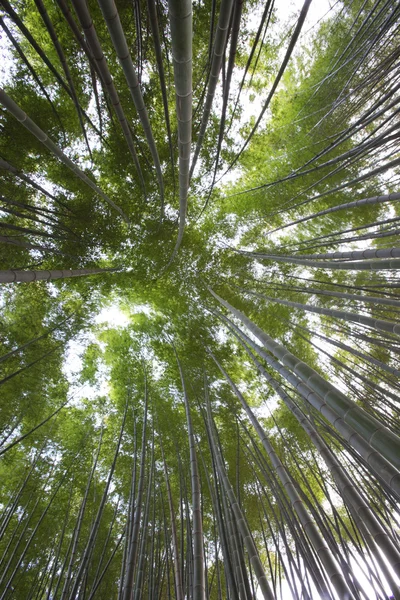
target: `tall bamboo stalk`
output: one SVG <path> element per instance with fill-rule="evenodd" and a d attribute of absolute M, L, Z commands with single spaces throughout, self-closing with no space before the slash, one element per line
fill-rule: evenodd
<path fill-rule="evenodd" d="M 176 103 L 176 110 L 178 122 L 179 173 L 179 197 L 180 201 L 179 216 L 179 228 L 177 241 L 169 263 L 173 261 L 180 247 L 183 237 L 186 220 L 189 184 L 189 169 L 191 146 L 192 113 L 192 0 L 168 0 L 171 36 Z"/>
<path fill-rule="evenodd" d="M 6 93 L 3 89 L 0 89 L 0 103 L 32 134 L 55 156 L 97 194 L 118 212 L 128 224 L 129 222 L 128 218 L 119 206 L 111 199 L 71 160 L 65 155 L 62 151 L 47 135 L 43 130 L 39 128 L 36 124 Z"/>
<path fill-rule="evenodd" d="M 368 443 L 396 467 L 400 468 L 400 438 L 376 419 L 367 413 L 330 383 L 320 376 L 317 372 L 286 349 L 283 345 L 276 342 L 241 312 L 217 295 L 212 289 L 208 288 L 211 294 L 238 319 L 260 340 L 267 350 L 271 352 L 285 365 L 291 369 L 336 412 L 338 416 L 343 418 L 345 422 L 350 424 Z"/>
<path fill-rule="evenodd" d="M 175 354 L 179 370 L 181 381 L 184 399 L 189 441 L 192 496 L 193 539 L 194 565 L 193 600 L 205 600 L 205 582 L 204 559 L 204 552 L 203 531 L 201 505 L 200 483 L 197 458 L 196 449 L 196 444 L 193 429 L 190 408 L 182 366 L 174 346 Z"/>
<path fill-rule="evenodd" d="M 134 579 L 137 556 L 139 544 L 139 533 L 142 508 L 142 503 L 145 475 L 146 447 L 147 431 L 148 397 L 146 368 L 144 366 L 144 409 L 142 431 L 141 458 L 137 496 L 134 506 L 134 513 L 132 521 L 132 529 L 128 551 L 127 560 L 127 564 L 124 581 L 122 596 L 123 600 L 131 600 L 134 588 Z"/>
<path fill-rule="evenodd" d="M 215 425 L 212 418 L 210 402 L 208 395 L 208 386 L 205 384 L 205 396 L 207 408 L 209 431 L 209 437 L 211 445 L 211 449 L 217 465 L 218 472 L 235 517 L 245 545 L 262 594 L 266 600 L 274 600 L 273 594 L 266 576 L 255 544 L 244 515 L 238 503 L 226 473 L 219 450 L 216 446 L 214 429 Z"/>
<path fill-rule="evenodd" d="M 130 92 L 141 122 L 152 156 L 155 165 L 160 193 L 162 211 L 163 210 L 164 200 L 164 187 L 160 161 L 151 126 L 146 107 L 143 98 L 139 83 L 131 57 L 116 5 L 114 0 L 98 0 L 112 40 L 119 61 L 124 73 Z"/>
<path fill-rule="evenodd" d="M 213 359 L 246 412 L 264 447 L 280 480 L 290 499 L 292 506 L 314 547 L 316 552 L 328 574 L 330 580 L 340 598 L 354 599 L 353 595 L 346 583 L 340 568 L 335 558 L 330 552 L 328 547 L 317 528 L 316 524 L 307 510 L 298 493 L 286 469 L 270 443 L 267 435 L 242 394 L 224 369 L 215 357 L 211 351 L 208 352 Z"/>
<path fill-rule="evenodd" d="M 25 271 L 11 270 L 0 271 L 0 283 L 27 282 L 38 281 L 42 280 L 49 281 L 58 279 L 62 279 L 70 277 L 79 277 L 117 271 L 119 269 L 109 268 L 86 269 L 62 270 Z"/>

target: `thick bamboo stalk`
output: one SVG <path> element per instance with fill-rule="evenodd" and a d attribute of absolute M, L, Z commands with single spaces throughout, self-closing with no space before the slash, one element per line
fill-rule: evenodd
<path fill-rule="evenodd" d="M 374 249 L 369 248 L 364 250 L 348 251 L 333 252 L 314 254 L 296 255 L 297 258 L 305 258 L 328 259 L 338 259 L 342 260 L 344 259 L 355 260 L 359 259 L 396 258 L 400 258 L 400 248 L 386 248 Z"/>
<path fill-rule="evenodd" d="M 343 437 L 362 457 L 375 473 L 385 481 L 400 501 L 400 472 L 378 452 L 371 447 L 355 430 L 352 426 L 347 423 L 315 392 L 308 386 L 271 356 L 265 352 L 246 335 L 242 332 L 232 323 L 228 320 L 225 320 L 261 374 L 269 380 L 269 376 L 264 368 L 243 342 L 243 340 L 256 351 L 258 355 L 262 358 L 291 384 L 298 393 L 324 416 L 328 421 Z"/>
<path fill-rule="evenodd" d="M 337 484 L 343 498 L 346 502 L 350 502 L 363 521 L 374 540 L 383 551 L 387 559 L 398 575 L 400 571 L 400 554 L 398 549 L 379 522 L 358 491 L 354 483 L 352 483 L 337 459 L 326 445 L 317 431 L 274 378 L 269 375 L 261 365 L 257 365 L 260 371 L 297 419 L 318 449 L 323 457 Z M 251 410 L 241 394 L 220 364 L 213 357 L 221 371 L 248 414 L 258 434 L 266 436 L 254 415 L 250 417 Z M 346 597 L 344 592 L 337 590 L 340 597 Z M 272 461 L 271 451 L 266 449 Z M 264 446 L 264 438 L 260 438 Z M 296 510 L 298 505 L 294 505 Z"/>
<path fill-rule="evenodd" d="M 269 234 L 298 224 L 307 221 L 342 210 L 349 210 L 353 208 L 357 208 L 361 206 L 365 206 L 369 204 L 380 204 L 384 202 L 394 202 L 400 199 L 400 193 L 396 193 L 394 194 L 387 194 L 380 196 L 371 196 L 367 198 L 362 198 L 359 200 L 354 200 L 351 202 L 345 202 L 317 212 L 306 216 L 276 228 L 268 232 Z"/>
<path fill-rule="evenodd" d="M 333 409 L 336 414 L 349 424 L 376 450 L 398 469 L 400 466 L 400 438 L 376 419 L 368 414 L 353 401 L 348 398 L 334 386 L 301 360 L 286 349 L 283 345 L 276 342 L 241 312 L 220 297 L 212 289 L 208 288 L 211 294 L 255 335 L 269 351 L 277 357 L 283 364 L 287 366 L 314 391 L 320 396 L 327 405 Z"/>
<path fill-rule="evenodd" d="M 177 241 L 169 263 L 173 261 L 178 251 L 182 241 L 186 220 L 189 184 L 189 168 L 191 145 L 192 112 L 192 0 L 169 0 L 169 20 L 170 24 L 176 101 L 176 109 L 178 124 L 179 170 L 179 196 L 180 200 L 179 217 L 179 228 Z"/>
<path fill-rule="evenodd" d="M 99 268 L 97 269 L 86 269 L 62 270 L 25 271 L 11 270 L 0 271 L 0 283 L 27 282 L 38 281 L 42 280 L 49 281 L 71 277 L 79 277 L 117 271 L 119 269 Z"/>
<path fill-rule="evenodd" d="M 281 289 L 292 291 L 290 290 L 306 294 L 317 295 L 322 295 L 340 298 L 347 300 L 353 300 L 361 302 L 370 303 L 377 305 L 383 305 L 396 307 L 400 308 L 400 300 L 389 298 L 357 294 L 352 294 L 344 292 L 338 292 L 309 287 L 305 288 L 289 286 L 286 286 Z M 246 290 L 241 288 L 243 292 Z"/>
<path fill-rule="evenodd" d="M 105 87 L 109 95 L 132 157 L 144 192 L 145 188 L 143 176 L 134 145 L 132 135 L 126 118 L 115 86 L 95 28 L 87 4 L 77 0 L 73 0 L 72 3 L 85 34 L 87 44 L 96 63 Z"/>
<path fill-rule="evenodd" d="M 378 319 L 361 314 L 357 314 L 339 310 L 319 307 L 315 306 L 271 297 L 255 292 L 246 292 L 262 298 L 270 302 L 274 302 L 283 305 L 304 310 L 308 312 L 325 315 L 343 320 L 362 324 L 378 330 L 396 334 L 400 334 L 400 325 L 394 322 Z"/>
<path fill-rule="evenodd" d="M 364 270 L 368 271 L 391 270 L 400 270 L 400 259 L 384 260 L 375 260 L 347 261 L 339 262 L 328 260 L 315 260 L 302 258 L 298 258 L 295 256 L 287 256 L 237 250 L 238 253 L 240 254 L 258 259 L 301 265 L 311 267 L 324 268 L 334 270 Z"/>
<path fill-rule="evenodd" d="M 122 209 L 116 205 L 114 201 L 109 198 L 73 161 L 68 158 L 62 151 L 47 135 L 44 131 L 40 129 L 16 103 L 6 94 L 4 90 L 0 89 L 0 103 L 32 134 L 55 156 L 98 195 L 115 209 L 128 224 L 129 221 Z"/>

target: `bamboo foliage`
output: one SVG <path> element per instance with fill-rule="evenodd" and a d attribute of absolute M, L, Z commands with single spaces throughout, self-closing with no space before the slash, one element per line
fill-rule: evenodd
<path fill-rule="evenodd" d="M 308 0 L 288 15 L 279 3 L 241 0 L 126 3 L 34 0 L 0 0 L 5 64 L 14 63 L 5 77 L 0 118 L 0 283 L 19 283 L 1 287 L 0 319 L 0 598 L 33 600 L 250 599 L 359 600 L 400 598 L 400 525 L 399 293 L 399 40 L 400 2 L 336 2 L 318 23 Z M 176 194 L 174 165 L 179 161 L 179 198 Z"/>

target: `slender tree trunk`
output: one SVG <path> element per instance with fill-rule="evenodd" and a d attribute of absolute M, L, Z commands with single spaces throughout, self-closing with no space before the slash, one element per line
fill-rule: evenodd
<path fill-rule="evenodd" d="M 183 600 L 183 591 L 181 579 L 181 570 L 179 558 L 178 543 L 175 512 L 172 495 L 167 466 L 161 439 L 160 437 L 160 445 L 162 456 L 165 480 L 167 489 L 167 494 L 170 512 L 170 513 L 172 544 L 174 568 L 176 600 Z"/>
<path fill-rule="evenodd" d="M 294 388 L 300 395 L 323 415 L 337 430 L 343 437 L 363 458 L 376 474 L 385 481 L 400 500 L 400 472 L 378 452 L 373 449 L 354 429 L 334 412 L 321 397 L 277 361 L 260 349 L 250 338 L 229 322 L 230 326 L 238 333 L 237 337 L 262 375 L 268 379 L 270 378 L 263 367 L 249 351 L 243 343 L 241 337 L 271 366 L 279 372 Z"/>
<path fill-rule="evenodd" d="M 179 196 L 180 200 L 179 217 L 179 228 L 177 242 L 167 267 L 171 264 L 182 242 L 186 220 L 187 208 L 187 200 L 189 185 L 189 167 L 191 147 L 192 114 L 192 0 L 169 0 L 169 20 L 170 24 L 176 101 L 176 109 L 178 124 L 179 170 Z"/>
<path fill-rule="evenodd" d="M 229 481 L 220 455 L 215 442 L 213 429 L 215 426 L 212 419 L 210 403 L 208 396 L 208 392 L 207 385 L 205 385 L 206 400 L 212 450 L 225 491 L 228 497 L 240 531 L 244 541 L 248 554 L 259 584 L 263 597 L 267 600 L 274 600 L 273 595 L 260 560 L 258 552 L 244 516 L 238 504 L 234 493 Z"/>
<path fill-rule="evenodd" d="M 136 560 L 138 550 L 140 522 L 142 507 L 142 500 L 144 484 L 145 472 L 146 446 L 147 413 L 148 405 L 147 378 L 146 371 L 144 368 L 144 383 L 145 387 L 144 400 L 144 411 L 142 432 L 141 460 L 138 486 L 137 499 L 135 503 L 135 510 L 133 520 L 133 526 L 128 553 L 128 559 L 125 576 L 122 598 L 125 600 L 131 600 L 133 589 Z"/>
<path fill-rule="evenodd" d="M 177 353 L 174 346 L 175 354 L 179 369 L 183 392 L 186 413 L 189 441 L 192 497 L 193 533 L 194 549 L 194 572 L 193 595 L 193 600 L 205 600 L 204 550 L 202 518 L 201 508 L 200 482 L 199 478 L 195 439 L 193 429 L 188 397 L 182 367 Z"/>
<path fill-rule="evenodd" d="M 250 408 L 244 397 L 212 353 L 209 351 L 211 355 L 247 414 L 262 443 L 281 482 L 289 497 L 293 507 L 312 544 L 328 575 L 332 585 L 334 586 L 339 597 L 344 598 L 353 599 L 354 597 L 347 585 L 335 558 L 322 538 L 313 519 L 307 510 L 283 464 L 274 450 L 259 422 Z"/>

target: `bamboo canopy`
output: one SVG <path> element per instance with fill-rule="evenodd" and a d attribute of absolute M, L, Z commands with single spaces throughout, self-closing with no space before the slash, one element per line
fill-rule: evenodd
<path fill-rule="evenodd" d="M 0 139 L 0 600 L 251 600 L 400 600 L 400 247 L 399 182 L 400 1 L 340 0 L 334 3 L 297 0 L 288 5 L 270 0 L 181 0 L 87 0 L 0 0 L 1 56 Z"/>

